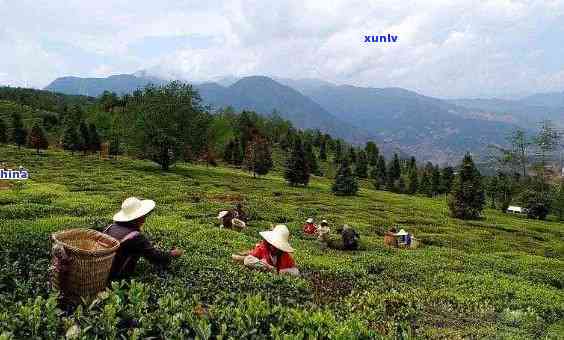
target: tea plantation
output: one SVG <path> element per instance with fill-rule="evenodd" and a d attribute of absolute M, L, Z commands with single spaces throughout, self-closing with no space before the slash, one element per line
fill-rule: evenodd
<path fill-rule="evenodd" d="M 486 209 L 482 220 L 466 221 L 449 218 L 445 198 L 430 199 L 372 190 L 370 183 L 363 183 L 357 197 L 336 197 L 330 193 L 331 180 L 315 177 L 307 188 L 290 188 L 277 171 L 260 179 L 235 168 L 179 164 L 166 173 L 150 162 L 126 159 L 103 161 L 93 156 L 82 156 L 50 150 L 40 157 L 31 150 L 0 146 L 0 160 L 23 166 L 30 171 L 31 179 L 0 189 L 0 338 L 168 338 L 277 338 L 292 339 L 315 338 L 347 339 L 358 338 L 564 338 L 564 225 L 553 222 L 541 222 Z M 50 232 L 76 227 L 103 228 L 128 195 L 154 199 L 158 206 L 143 229 L 159 247 L 166 249 L 176 246 L 185 249 L 185 255 L 177 260 L 168 271 L 160 271 L 141 261 L 134 281 L 115 283 L 93 301 L 86 302 L 72 311 L 57 307 L 56 296 L 49 290 Z M 286 223 L 291 231 L 296 260 L 303 275 L 298 278 L 248 270 L 231 261 L 230 254 L 250 248 L 259 241 L 258 233 L 275 223 Z M 328 219 L 333 227 L 347 222 L 361 233 L 362 249 L 355 252 L 321 250 L 317 242 L 302 236 L 301 225 L 307 217 Z M 243 201 L 250 215 L 249 228 L 242 233 L 218 229 L 216 212 Z M 391 226 L 406 228 L 422 241 L 422 248 L 415 250 L 387 249 L 383 244 L 383 233 Z"/>

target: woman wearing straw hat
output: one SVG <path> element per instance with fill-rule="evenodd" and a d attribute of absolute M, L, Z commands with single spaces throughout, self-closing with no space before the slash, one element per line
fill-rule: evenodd
<path fill-rule="evenodd" d="M 403 229 L 402 229 L 397 233 L 394 235 L 399 238 L 398 241 L 398 245 L 403 246 L 407 246 L 408 248 L 411 244 L 411 235 Z"/>
<path fill-rule="evenodd" d="M 175 248 L 168 252 L 164 252 L 155 248 L 151 242 L 141 233 L 141 228 L 145 222 L 146 216 L 151 213 L 155 206 L 154 200 L 141 200 L 135 197 L 129 197 L 122 204 L 122 209 L 113 216 L 114 223 L 107 227 L 104 232 L 120 241 L 120 247 L 117 252 L 112 265 L 111 278 L 116 279 L 127 277 L 132 274 L 140 257 L 143 257 L 155 265 L 167 266 L 173 257 L 178 257 L 182 255 L 183 251 Z"/>
<path fill-rule="evenodd" d="M 288 241 L 290 236 L 288 228 L 284 225 L 276 225 L 272 230 L 264 231 L 259 233 L 263 239 L 247 256 L 241 258 L 236 255 L 233 258 L 237 260 L 243 260 L 244 264 L 248 267 L 280 273 L 286 273 L 294 275 L 299 275 L 299 271 L 296 266 L 291 254 L 294 250 L 290 245 Z"/>

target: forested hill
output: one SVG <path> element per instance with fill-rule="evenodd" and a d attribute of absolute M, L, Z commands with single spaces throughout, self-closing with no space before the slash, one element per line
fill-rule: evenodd
<path fill-rule="evenodd" d="M 503 145 L 507 135 L 516 128 L 512 123 L 490 120 L 480 116 L 475 110 L 457 106 L 440 99 L 424 96 L 414 92 L 399 88 L 369 88 L 363 87 L 326 85 L 319 87 L 308 87 L 303 90 L 307 95 L 338 118 L 376 133 L 378 140 L 396 142 L 407 154 L 415 154 L 422 158 L 441 163 L 450 162 L 469 150 L 478 155 L 485 155 L 490 144 Z"/>
<path fill-rule="evenodd" d="M 216 83 L 202 83 L 194 85 L 201 95 L 204 104 L 209 105 L 216 109 L 229 106 L 239 110 L 251 110 L 263 114 L 270 114 L 275 111 L 282 117 L 289 120 L 297 127 L 303 129 L 317 129 L 352 143 L 363 144 L 369 140 L 378 139 L 366 130 L 342 120 L 338 119 L 314 101 L 288 86 L 283 85 L 267 77 L 257 76 L 242 78 L 230 86 L 225 87 Z M 149 84 L 159 85 L 166 81 L 146 76 L 124 75 L 117 75 L 106 78 L 88 78 L 68 77 L 58 78 L 46 87 L 46 90 L 69 94 L 80 94 L 94 96 L 100 96 L 105 90 L 119 94 L 130 93 Z M 385 152 L 390 155 L 393 150 L 397 151 L 397 145 L 394 149 L 387 144 Z"/>
<path fill-rule="evenodd" d="M 61 77 L 56 79 L 45 88 L 45 90 L 67 94 L 76 95 L 80 95 L 96 97 L 101 95 L 105 91 L 113 92 L 119 95 L 130 93 L 139 88 L 142 88 L 149 84 L 153 84 L 158 85 L 167 82 L 158 78 L 145 76 L 141 77 L 127 74 L 120 75 L 113 75 L 106 78 L 91 78 L 69 77 Z"/>
<path fill-rule="evenodd" d="M 545 116 L 534 110 L 527 116 L 527 107 L 517 103 L 508 113 L 500 114 L 487 107 L 468 105 L 462 102 L 449 101 L 426 96 L 400 88 L 372 88 L 333 84 L 325 81 L 314 79 L 291 80 L 282 78 L 274 80 L 263 76 L 252 76 L 240 79 L 225 86 L 215 82 L 199 83 L 195 84 L 205 104 L 218 108 L 230 106 L 238 110 L 248 109 L 266 115 L 275 111 L 282 117 L 291 121 L 296 127 L 317 129 L 355 144 L 363 144 L 368 140 L 376 141 L 387 156 L 399 151 L 405 155 L 416 154 L 423 160 L 454 164 L 468 151 L 479 157 L 486 154 L 489 145 L 505 146 L 507 135 L 519 125 L 527 130 Z M 47 89 L 64 93 L 98 95 L 107 89 L 116 93 L 129 93 L 149 83 L 158 84 L 165 81 L 150 77 L 143 73 L 132 75 L 122 75 L 105 78 L 58 78 Z M 536 100 L 548 101 L 544 97 Z"/>

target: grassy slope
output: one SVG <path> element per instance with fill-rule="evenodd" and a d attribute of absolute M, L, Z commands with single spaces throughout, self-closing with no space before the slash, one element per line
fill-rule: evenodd
<path fill-rule="evenodd" d="M 166 174 L 149 162 L 128 160 L 105 161 L 49 151 L 48 157 L 35 156 L 31 150 L 18 151 L 11 147 L 0 147 L 0 161 L 9 160 L 30 170 L 33 179 L 8 190 L 0 190 L 0 241 L 7 245 L 3 277 L 5 283 L 10 271 L 21 272 L 32 279 L 14 291 L 12 299 L 22 299 L 35 293 L 47 294 L 46 271 L 49 262 L 47 235 L 52 231 L 75 227 L 100 227 L 107 223 L 124 198 L 133 195 L 155 199 L 158 207 L 144 229 L 163 248 L 178 245 L 186 250 L 186 256 L 176 263 L 168 274 L 157 273 L 150 266 L 140 265 L 140 281 L 147 282 L 157 298 L 181 288 L 212 309 L 225 307 L 238 296 L 260 294 L 271 306 L 282 306 L 310 312 L 324 310 L 338 320 L 356 319 L 383 335 L 394 334 L 398 324 L 417 335 L 457 337 L 466 335 L 536 337 L 564 331 L 564 225 L 551 222 L 532 221 L 487 210 L 484 219 L 477 221 L 462 221 L 448 217 L 444 199 L 429 199 L 371 190 L 366 182 L 357 197 L 338 198 L 330 194 L 330 180 L 315 177 L 308 188 L 290 188 L 277 173 L 258 179 L 236 169 L 180 164 Z M 259 239 L 257 232 L 281 222 L 287 223 L 292 233 L 292 244 L 297 250 L 295 257 L 304 276 L 300 278 L 289 278 L 244 270 L 229 260 L 231 253 L 252 247 Z M 316 242 L 301 236 L 300 227 L 306 217 L 327 218 L 333 226 L 348 223 L 361 233 L 364 250 L 352 253 L 320 250 Z M 218 229 L 215 217 L 218 210 L 228 207 L 243 199 L 251 215 L 250 227 L 242 233 Z M 389 250 L 383 247 L 382 233 L 392 225 L 404 227 L 423 241 L 425 247 L 414 251 Z M 22 258 L 24 263 L 10 263 Z"/>

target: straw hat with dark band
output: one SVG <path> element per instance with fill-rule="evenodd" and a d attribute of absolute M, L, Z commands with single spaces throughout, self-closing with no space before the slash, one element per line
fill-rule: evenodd
<path fill-rule="evenodd" d="M 289 239 L 289 231 L 286 225 L 276 225 L 273 230 L 265 231 L 259 233 L 263 239 L 267 241 L 270 244 L 278 249 L 290 253 L 295 251 L 290 245 L 288 241 Z"/>
<path fill-rule="evenodd" d="M 130 197 L 125 200 L 122 204 L 122 209 L 117 213 L 113 216 L 113 220 L 117 222 L 129 222 L 146 215 L 153 210 L 155 206 L 155 202 L 152 200 L 141 200 L 135 197 Z"/>

